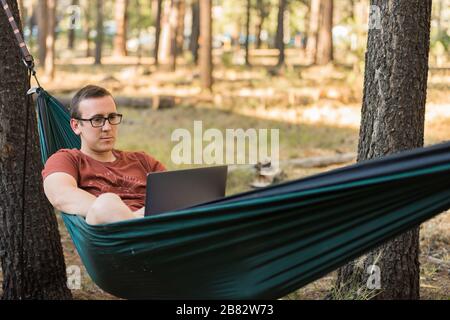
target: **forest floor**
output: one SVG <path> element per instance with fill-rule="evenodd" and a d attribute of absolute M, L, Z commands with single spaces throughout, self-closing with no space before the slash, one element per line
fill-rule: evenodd
<path fill-rule="evenodd" d="M 174 102 L 172 107 L 155 110 L 149 107 L 118 106 L 124 116 L 117 148 L 129 150 L 144 150 L 163 162 L 171 169 L 180 168 L 172 163 L 170 156 L 172 147 L 171 134 L 175 128 L 185 128 L 193 132 L 193 120 L 203 120 L 203 129 L 216 128 L 223 132 L 227 128 L 279 129 L 280 142 L 280 159 L 284 160 L 322 156 L 331 156 L 346 153 L 356 153 L 358 138 L 363 87 L 362 75 L 355 75 L 351 68 L 344 66 L 307 67 L 299 66 L 286 68 L 281 75 L 273 75 L 271 69 L 263 66 L 243 67 L 217 67 L 214 72 L 214 93 L 201 92 L 200 81 L 196 68 L 182 66 L 174 72 L 155 70 L 144 58 L 141 65 L 135 66 L 136 59 L 131 57 L 118 63 L 111 58 L 105 58 L 102 66 L 92 66 L 89 59 L 69 59 L 63 64 L 58 65 L 55 80 L 40 79 L 45 89 L 57 97 L 66 98 L 72 96 L 75 91 L 86 84 L 99 84 L 110 89 L 115 96 L 134 98 L 139 97 L 171 97 Z M 450 210 L 421 225 L 420 250 L 421 273 L 420 278 L 421 299 L 450 299 Z M 429 77 L 425 132 L 425 144 L 431 144 L 450 139 L 450 73 L 446 70 L 432 70 Z M 58 219 L 66 264 L 80 266 L 82 270 L 82 288 L 72 291 L 75 299 L 116 299 L 97 287 L 88 276 L 58 214 Z M 283 299 L 323 299 L 332 289 L 336 273 L 332 273 L 288 295 Z M 237 169 L 230 173 L 227 188 L 227 195 L 248 190 L 255 174 L 249 169 Z M 337 165 L 318 168 L 299 168 L 288 164 L 282 168 L 285 174 L 284 179 L 289 180 L 333 169 Z"/>

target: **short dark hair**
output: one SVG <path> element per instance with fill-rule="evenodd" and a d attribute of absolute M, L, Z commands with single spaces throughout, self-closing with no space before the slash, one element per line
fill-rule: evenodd
<path fill-rule="evenodd" d="M 71 101 L 70 108 L 70 112 L 71 118 L 82 118 L 79 109 L 79 104 L 84 100 L 91 98 L 98 98 L 108 96 L 112 96 L 110 92 L 106 89 L 102 87 L 94 85 L 87 85 L 78 91 L 74 96 Z"/>

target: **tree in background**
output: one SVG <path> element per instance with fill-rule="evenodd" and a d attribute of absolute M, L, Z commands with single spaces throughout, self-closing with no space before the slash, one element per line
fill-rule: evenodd
<path fill-rule="evenodd" d="M 177 54 L 182 54 L 184 47 L 184 35 L 185 23 L 184 23 L 186 12 L 186 1 L 184 0 L 179 0 L 178 10 L 177 23 L 177 33 L 176 42 Z"/>
<path fill-rule="evenodd" d="M 251 0 L 247 0 L 246 7 L 246 29 L 245 48 L 245 64 L 246 66 L 250 66 L 249 55 L 249 46 L 250 32 L 250 28 L 251 4 Z"/>
<path fill-rule="evenodd" d="M 333 0 L 321 0 L 320 12 L 318 37 L 317 42 L 316 63 L 319 65 L 323 65 L 327 64 L 333 60 L 333 40 L 332 36 L 333 20 Z"/>
<path fill-rule="evenodd" d="M 179 25 L 178 27 L 179 20 L 181 0 L 171 0 L 170 21 L 169 20 L 170 30 L 170 43 L 171 65 L 171 70 L 174 71 L 176 70 L 176 64 L 178 52 L 179 52 L 178 47 L 178 40 Z"/>
<path fill-rule="evenodd" d="M 312 64 L 316 64 L 317 54 L 317 44 L 319 25 L 319 21 L 321 4 L 321 0 L 311 0 L 310 8 L 309 21 L 309 27 L 307 45 L 306 52 L 307 50 L 307 56 L 309 60 Z"/>
<path fill-rule="evenodd" d="M 191 7 L 192 16 L 191 33 L 189 45 L 189 48 L 191 52 L 193 59 L 194 63 L 197 64 L 198 62 L 199 39 L 200 29 L 200 17 L 199 0 L 192 0 Z"/>
<path fill-rule="evenodd" d="M 38 24 L 38 51 L 39 62 L 42 66 L 45 64 L 46 50 L 47 46 L 46 42 L 47 36 L 47 24 L 48 20 L 47 15 L 48 14 L 47 7 L 47 0 L 38 0 L 38 12 L 37 16 L 38 16 L 37 20 Z"/>
<path fill-rule="evenodd" d="M 103 39 L 103 0 L 96 0 L 96 28 L 95 49 L 95 64 L 101 64 L 102 53 Z"/>
<path fill-rule="evenodd" d="M 161 30 L 159 46 L 158 59 L 158 63 L 166 65 L 170 62 L 171 52 L 171 46 L 172 48 L 171 41 L 172 41 L 171 34 L 171 17 L 174 15 L 171 13 L 172 3 L 173 0 L 168 0 L 163 2 L 162 12 L 161 19 Z"/>
<path fill-rule="evenodd" d="M 371 28 L 368 36 L 364 88 L 364 92 L 358 151 L 358 161 L 375 158 L 409 149 L 423 146 L 424 134 L 424 120 L 427 89 L 428 61 L 430 37 L 431 0 L 372 0 L 371 4 L 381 9 L 381 29 Z M 349 292 L 343 296 L 357 294 L 355 288 L 367 288 L 368 278 L 368 271 L 379 270 L 380 281 L 379 290 L 375 291 L 377 299 L 419 299 L 419 229 L 416 228 L 379 247 L 374 251 L 347 265 L 339 270 L 337 285 L 343 292 Z M 376 270 L 372 265 L 378 266 Z"/>
<path fill-rule="evenodd" d="M 333 0 L 311 0 L 310 9 L 309 28 L 308 35 L 307 48 L 306 48 L 308 60 L 313 64 L 325 65 L 333 60 L 333 40 L 332 36 L 333 20 Z"/>
<path fill-rule="evenodd" d="M 280 67 L 284 65 L 285 61 L 285 57 L 284 30 L 284 16 L 286 8 L 287 2 L 287 0 L 279 0 L 278 16 L 277 23 L 276 42 L 275 40 L 276 46 L 277 50 L 278 48 L 279 53 L 277 67 Z"/>
<path fill-rule="evenodd" d="M 66 284 L 66 271 L 58 227 L 55 214 L 44 195 L 40 173 L 42 168 L 37 132 L 35 108 L 27 103 L 28 97 L 26 93 L 29 88 L 27 70 L 23 63 L 19 48 L 5 13 L 1 8 L 0 13 L 0 63 L 0 228 L 0 257 L 3 276 L 3 299 L 71 299 L 71 293 Z M 8 0 L 8 5 L 20 29 L 20 20 L 16 1 Z"/>
<path fill-rule="evenodd" d="M 199 38 L 200 46 L 200 68 L 201 82 L 202 88 L 210 91 L 212 87 L 213 80 L 212 75 L 213 64 L 212 63 L 212 0 L 200 0 L 200 40 Z"/>
<path fill-rule="evenodd" d="M 115 0 L 115 12 L 116 33 L 114 39 L 114 55 L 119 56 L 126 56 L 127 54 L 126 39 L 127 41 L 127 17 L 128 15 L 127 10 L 128 4 L 128 0 Z"/>
<path fill-rule="evenodd" d="M 89 1 L 85 1 L 83 12 L 84 12 L 84 30 L 86 46 L 86 57 L 90 57 L 92 55 L 91 50 L 90 43 L 91 43 L 90 39 L 91 25 L 91 5 L 90 7 L 91 2 Z"/>
<path fill-rule="evenodd" d="M 266 0 L 257 0 L 256 2 L 256 6 L 258 13 L 259 17 L 256 28 L 256 48 L 260 50 L 262 42 L 261 36 L 265 20 L 266 20 L 269 15 L 270 11 L 270 1 Z"/>
<path fill-rule="evenodd" d="M 46 50 L 45 61 L 44 65 L 45 71 L 46 76 L 53 80 L 55 72 L 55 39 L 56 17 L 56 0 L 47 0 L 47 11 L 48 9 L 47 16 L 48 20 L 47 21 L 46 44 Z"/>
<path fill-rule="evenodd" d="M 159 56 L 159 48 L 161 29 L 161 23 L 162 7 L 163 1 L 161 0 L 155 0 L 156 2 L 155 26 L 155 35 L 154 56 L 154 64 L 157 66 L 159 63 L 158 54 Z"/>
<path fill-rule="evenodd" d="M 71 20 L 70 25 L 68 32 L 68 49 L 72 50 L 73 48 L 74 50 L 75 36 L 75 30 L 74 21 L 72 21 Z M 79 1 L 77 0 L 72 0 L 72 8 L 73 8 L 79 4 Z M 73 19 L 75 15 L 75 10 L 72 10 L 70 19 Z"/>

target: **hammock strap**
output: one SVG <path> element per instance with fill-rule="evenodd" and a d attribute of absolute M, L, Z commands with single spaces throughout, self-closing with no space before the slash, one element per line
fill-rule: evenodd
<path fill-rule="evenodd" d="M 25 65 L 30 69 L 34 69 L 34 61 L 33 57 L 30 53 L 20 31 L 12 13 L 6 1 L 7 0 L 0 0 L 3 8 L 5 12 L 10 24 L 16 38 L 17 42 L 22 54 Z"/>
<path fill-rule="evenodd" d="M 5 12 L 11 27 L 15 36 L 20 50 L 22 55 L 22 60 L 32 76 L 34 77 L 38 87 L 41 87 L 36 75 L 34 59 L 32 55 L 31 55 L 19 29 L 17 24 L 8 4 L 7 4 L 6 0 L 0 0 L 2 6 Z"/>

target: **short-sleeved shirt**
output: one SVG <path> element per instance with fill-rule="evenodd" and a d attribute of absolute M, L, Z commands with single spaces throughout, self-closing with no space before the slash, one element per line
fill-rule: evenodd
<path fill-rule="evenodd" d="M 132 211 L 138 210 L 145 205 L 146 183 L 146 178 L 148 173 L 166 170 L 165 166 L 151 156 L 143 152 L 129 152 L 117 150 L 112 151 L 117 160 L 110 162 L 104 162 L 96 160 L 77 149 L 61 149 L 48 159 L 42 172 L 43 180 L 49 175 L 56 172 L 64 172 L 74 177 L 78 187 L 92 194 L 97 197 L 101 194 L 110 192 L 117 194 Z"/>

